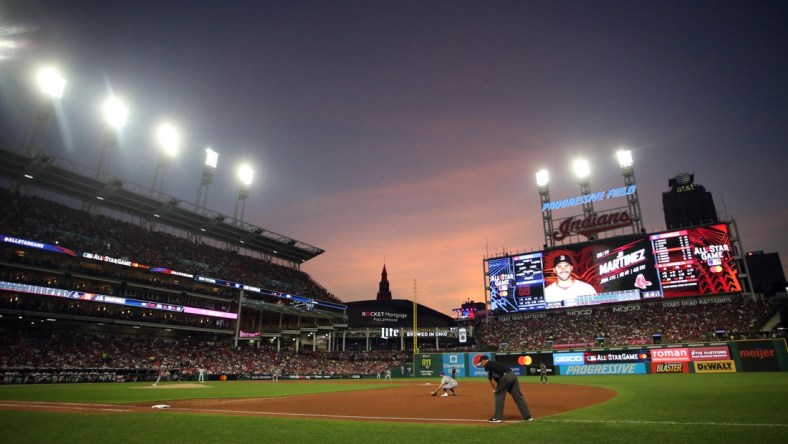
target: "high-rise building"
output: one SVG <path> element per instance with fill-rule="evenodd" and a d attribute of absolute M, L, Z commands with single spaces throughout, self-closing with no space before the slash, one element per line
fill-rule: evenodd
<path fill-rule="evenodd" d="M 676 177 L 669 179 L 669 186 L 672 189 L 662 194 L 663 208 L 667 230 L 719 222 L 719 220 L 712 196 L 702 185 L 694 183 L 694 173 L 680 173 Z"/>
<path fill-rule="evenodd" d="M 381 280 L 379 284 L 379 290 L 377 294 L 377 301 L 392 301 L 392 294 L 389 287 L 389 282 L 387 278 L 387 271 L 384 263 L 383 269 L 381 275 Z"/>
<path fill-rule="evenodd" d="M 765 253 L 762 251 L 753 251 L 746 254 L 745 258 L 752 283 L 753 289 L 756 293 L 761 293 L 772 294 L 786 291 L 786 276 L 778 253 Z"/>

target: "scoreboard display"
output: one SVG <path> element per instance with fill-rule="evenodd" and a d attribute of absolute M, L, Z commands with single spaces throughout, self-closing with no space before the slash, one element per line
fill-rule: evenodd
<path fill-rule="evenodd" d="M 577 306 L 583 306 L 649 299 L 708 295 L 740 292 L 742 288 L 737 276 L 738 270 L 733 256 L 727 224 L 714 224 L 705 226 L 660 233 L 625 236 L 572 245 L 521 255 L 508 256 L 488 259 L 487 276 L 489 283 L 491 307 L 495 312 L 509 313 Z"/>
<path fill-rule="evenodd" d="M 650 236 L 655 260 L 655 266 L 659 274 L 660 285 L 664 293 L 664 297 L 672 297 L 740 292 L 742 288 L 737 276 L 738 270 L 734 261 L 727 225 L 717 224 L 709 226 L 656 234 Z"/>

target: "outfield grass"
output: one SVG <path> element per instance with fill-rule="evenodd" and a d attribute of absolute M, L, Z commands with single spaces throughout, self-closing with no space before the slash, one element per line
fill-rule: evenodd
<path fill-rule="evenodd" d="M 463 425 L 412 424 L 329 420 L 220 416 L 162 411 L 106 415 L 11 411 L 0 411 L 0 443 L 262 443 L 269 442 L 292 443 L 479 443 L 536 441 L 540 443 L 783 443 L 788 442 L 788 373 L 744 373 L 736 374 L 551 377 L 551 383 L 583 384 L 611 388 L 619 395 L 608 402 L 563 414 L 540 418 L 530 423 Z M 212 389 L 130 390 L 131 384 L 108 384 L 0 386 L 0 400 L 10 400 L 110 403 L 142 402 L 203 397 L 215 398 L 288 395 L 343 390 L 373 389 L 382 385 L 350 381 L 327 384 L 316 382 L 302 384 L 259 382 L 237 382 L 211 383 Z M 523 378 L 526 397 L 530 378 Z M 478 402 L 491 403 L 487 398 Z"/>

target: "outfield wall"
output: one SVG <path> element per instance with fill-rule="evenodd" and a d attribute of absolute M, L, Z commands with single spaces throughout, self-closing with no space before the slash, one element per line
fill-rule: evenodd
<path fill-rule="evenodd" d="M 577 376 L 592 375 L 649 374 L 674 373 L 722 373 L 774 371 L 788 371 L 788 347 L 784 338 L 725 342 L 715 342 L 674 345 L 658 345 L 631 347 L 599 347 L 582 349 L 529 351 L 518 353 L 473 352 L 469 353 L 422 353 L 414 355 L 413 375 L 417 377 L 437 377 L 442 370 L 448 374 L 454 368 L 458 377 L 487 377 L 479 362 L 480 355 L 487 355 L 499 362 L 510 367 L 517 376 L 539 376 L 540 363 L 544 363 L 549 375 Z"/>

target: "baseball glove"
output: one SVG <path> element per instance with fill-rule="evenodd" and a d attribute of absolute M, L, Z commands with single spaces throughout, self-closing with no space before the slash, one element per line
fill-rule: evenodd
<path fill-rule="evenodd" d="M 437 396 L 437 391 L 432 391 L 431 394 L 431 396 Z"/>

